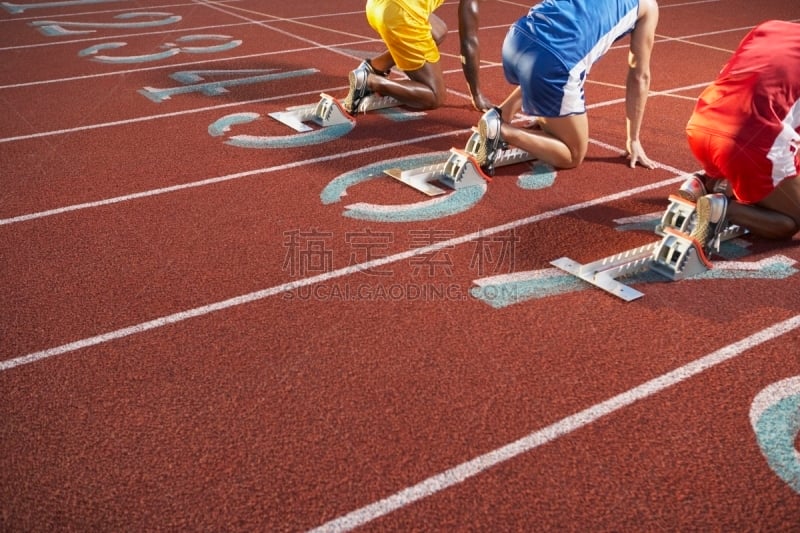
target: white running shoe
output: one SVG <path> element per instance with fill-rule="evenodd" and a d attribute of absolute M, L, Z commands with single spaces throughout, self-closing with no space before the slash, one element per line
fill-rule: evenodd
<path fill-rule="evenodd" d="M 678 193 L 682 198 L 688 201 L 695 202 L 702 196 L 711 193 L 724 193 L 727 197 L 728 181 L 722 178 L 711 178 L 703 174 L 695 174 L 690 177 L 681 184 Z"/>
<path fill-rule="evenodd" d="M 503 140 L 501 136 L 501 129 L 502 119 L 500 111 L 496 106 L 484 112 L 478 124 L 478 131 L 480 139 L 476 154 L 476 159 L 486 173 L 490 176 L 494 174 L 494 163 L 499 150 L 505 148 L 507 145 Z"/>
<path fill-rule="evenodd" d="M 697 216 L 696 225 L 691 235 L 694 238 L 701 244 L 706 252 L 713 250 L 719 251 L 719 235 L 725 228 L 728 199 L 723 193 L 714 193 L 702 196 L 696 200 L 696 212 Z"/>
<path fill-rule="evenodd" d="M 352 115 L 356 113 L 360 104 L 364 97 L 368 96 L 371 92 L 367 86 L 367 78 L 372 67 L 367 61 L 364 61 L 354 70 L 349 73 L 349 92 L 342 104 L 345 109 Z"/>
<path fill-rule="evenodd" d="M 701 197 L 706 195 L 707 192 L 704 181 L 697 175 L 692 175 L 682 183 L 677 193 L 684 199 L 688 201 L 695 202 Z"/>

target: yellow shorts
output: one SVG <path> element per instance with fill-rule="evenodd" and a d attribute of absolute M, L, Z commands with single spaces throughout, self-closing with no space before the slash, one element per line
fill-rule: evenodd
<path fill-rule="evenodd" d="M 366 6 L 367 19 L 372 28 L 378 33 L 386 45 L 397 67 L 403 71 L 413 71 L 423 67 L 426 62 L 435 63 L 440 59 L 439 49 L 433 39 L 428 16 L 445 0 L 368 0 Z M 418 5 L 419 9 L 408 9 L 413 5 Z"/>

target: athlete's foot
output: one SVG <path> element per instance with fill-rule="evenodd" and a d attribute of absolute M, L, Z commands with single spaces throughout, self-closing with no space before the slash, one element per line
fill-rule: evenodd
<path fill-rule="evenodd" d="M 494 174 L 494 163 L 499 151 L 507 146 L 503 140 L 501 134 L 501 128 L 502 120 L 500 111 L 497 107 L 493 107 L 483 114 L 478 124 L 478 131 L 480 138 L 477 148 L 476 158 L 482 169 L 490 176 Z"/>
<path fill-rule="evenodd" d="M 706 195 L 707 193 L 703 179 L 697 175 L 692 175 L 682 183 L 677 193 L 684 199 L 691 202 L 696 202 L 701 197 Z"/>
<path fill-rule="evenodd" d="M 691 236 L 699 242 L 707 253 L 713 250 L 719 251 L 719 235 L 725 229 L 726 223 L 726 216 L 728 200 L 724 194 L 720 193 L 715 193 L 702 196 L 697 199 L 696 206 L 697 222 Z"/>
<path fill-rule="evenodd" d="M 371 68 L 370 64 L 364 61 L 354 70 L 349 73 L 349 92 L 342 104 L 345 109 L 352 115 L 355 115 L 362 100 L 371 93 L 367 85 L 367 79 Z"/>
<path fill-rule="evenodd" d="M 710 193 L 722 193 L 728 196 L 728 181 L 722 178 L 711 178 L 701 173 L 692 176 L 683 182 L 679 189 L 678 193 L 682 198 L 695 203 L 700 197 Z"/>

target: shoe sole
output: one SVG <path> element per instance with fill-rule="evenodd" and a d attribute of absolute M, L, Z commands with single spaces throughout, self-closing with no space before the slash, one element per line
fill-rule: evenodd
<path fill-rule="evenodd" d="M 727 212 L 727 204 L 724 205 L 717 222 L 710 222 L 713 212 L 712 201 L 705 196 L 698 199 L 696 203 L 696 207 L 697 225 L 691 236 L 703 244 L 703 248 L 707 248 L 711 243 L 724 229 Z M 701 220 L 706 222 L 702 228 L 700 225 Z"/>
<path fill-rule="evenodd" d="M 352 114 L 356 111 L 356 107 L 359 99 L 356 98 L 356 89 L 357 81 L 355 71 L 350 71 L 348 77 L 350 89 L 347 95 L 342 104 L 345 109 Z"/>
<path fill-rule="evenodd" d="M 477 162 L 482 166 L 488 162 L 489 156 L 491 153 L 496 152 L 496 146 L 490 151 L 488 144 L 488 123 L 484 120 L 480 120 L 478 126 L 478 132 L 483 142 L 480 142 L 475 155 Z"/>
<path fill-rule="evenodd" d="M 687 186 L 685 182 L 678 191 L 678 195 L 685 200 L 692 202 L 697 202 L 698 199 L 707 193 L 705 187 L 700 179 L 695 177 L 688 180 L 686 180 L 693 184 Z"/>
<path fill-rule="evenodd" d="M 358 82 L 357 76 L 355 70 L 348 73 L 348 79 L 350 87 L 350 90 L 342 103 L 343 107 L 352 115 L 356 113 L 361 102 L 368 95 L 372 94 L 366 86 L 366 79 L 365 82 L 365 86 L 360 92 L 357 88 Z M 355 96 L 359 92 L 363 93 L 359 96 Z"/>
<path fill-rule="evenodd" d="M 710 219 L 711 213 L 711 203 L 707 198 L 703 197 L 697 199 L 696 206 L 697 225 L 691 235 L 694 238 L 704 246 L 702 247 L 706 247 L 711 229 Z M 701 221 L 706 222 L 701 225 Z"/>

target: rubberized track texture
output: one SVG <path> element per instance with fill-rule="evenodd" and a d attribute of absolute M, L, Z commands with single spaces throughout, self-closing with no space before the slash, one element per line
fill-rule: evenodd
<path fill-rule="evenodd" d="M 800 512 L 800 287 L 798 239 L 780 244 L 746 237 L 728 241 L 705 274 L 675 282 L 644 274 L 629 281 L 644 297 L 626 303 L 551 266 L 561 256 L 585 263 L 655 241 L 654 227 L 685 175 L 697 171 L 683 129 L 698 97 L 751 27 L 766 19 L 800 20 L 797 0 L 662 0 L 642 142 L 657 169 L 629 168 L 624 153 L 627 40 L 620 41 L 593 68 L 586 86 L 591 138 L 588 157 L 577 170 L 557 170 L 535 161 L 498 168 L 492 181 L 429 198 L 383 173 L 442 162 L 451 147 L 463 148 L 480 116 L 471 106 L 459 61 L 456 0 L 448 0 L 438 11 L 451 33 L 440 48 L 448 93 L 444 107 L 423 113 L 401 107 L 361 114 L 348 124 L 298 134 L 268 114 L 317 101 L 321 92 L 344 98 L 349 71 L 383 48 L 364 16 L 364 1 L 285 2 L 274 0 L 16 0 L 0 4 L 0 318 L 0 529 L 7 531 L 799 531 Z M 486 96 L 499 103 L 510 90 L 503 77 L 499 51 L 508 26 L 531 6 L 524 2 L 487 0 L 480 5 L 481 81 Z"/>

